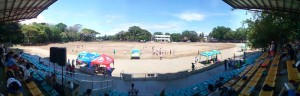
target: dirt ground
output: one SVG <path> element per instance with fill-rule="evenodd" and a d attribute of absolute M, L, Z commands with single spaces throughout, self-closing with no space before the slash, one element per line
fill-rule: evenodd
<path fill-rule="evenodd" d="M 219 56 L 221 60 L 231 57 L 235 54 L 236 55 L 243 53 L 237 52 L 239 44 L 227 43 L 198 43 L 200 42 L 194 43 L 161 43 L 149 42 L 145 43 L 131 42 L 72 42 L 68 43 L 64 43 L 62 44 L 58 43 L 42 46 L 14 46 L 15 48 L 19 48 L 24 50 L 24 51 L 33 55 L 38 55 L 42 57 L 49 57 L 50 47 L 67 47 L 67 58 L 71 60 L 77 58 L 77 54 L 83 51 L 90 52 L 96 52 L 102 54 L 107 54 L 115 59 L 115 63 L 110 65 L 115 68 L 112 75 L 117 76 L 121 73 L 135 73 L 139 74 L 146 73 L 169 73 L 176 72 L 184 70 L 191 69 L 191 63 L 194 62 L 196 57 L 200 57 L 200 60 L 206 60 L 206 58 L 202 56 L 197 55 L 199 50 L 199 52 L 207 51 L 215 49 L 221 50 L 221 54 Z M 130 59 L 130 53 L 133 48 L 141 49 L 142 55 L 140 60 L 134 60 Z M 162 60 L 159 59 L 160 55 L 153 55 L 152 47 L 154 51 L 159 52 L 159 50 L 166 51 L 163 56 Z M 198 63 L 194 67 L 199 68 L 205 66 L 205 65 Z M 113 53 L 113 50 L 116 50 L 116 54 Z M 170 50 L 172 54 L 170 56 Z"/>
<path fill-rule="evenodd" d="M 42 53 L 46 56 L 50 54 L 38 49 L 50 50 L 50 47 L 66 47 L 67 49 L 67 54 L 73 55 L 77 55 L 79 53 L 84 51 L 89 52 L 97 52 L 97 53 L 110 55 L 116 59 L 129 59 L 131 50 L 135 48 L 136 48 L 142 51 L 141 59 L 157 59 L 159 58 L 159 53 L 160 49 L 164 54 L 163 57 L 166 58 L 175 58 L 187 56 L 193 56 L 198 54 L 198 50 L 199 52 L 208 51 L 214 49 L 220 50 L 225 49 L 231 48 L 235 46 L 234 44 L 220 43 L 163 43 L 149 42 L 145 43 L 131 42 L 72 42 L 68 43 L 55 43 L 44 46 L 14 46 L 16 47 L 24 49 L 27 51 L 32 51 L 29 53 Z M 153 55 L 153 51 L 157 53 L 158 53 L 158 54 Z M 114 55 L 113 51 L 115 50 L 117 51 Z M 31 50 L 26 50 L 26 49 L 30 49 Z M 43 52 L 38 52 L 41 51 Z M 171 51 L 171 56 L 170 54 Z"/>

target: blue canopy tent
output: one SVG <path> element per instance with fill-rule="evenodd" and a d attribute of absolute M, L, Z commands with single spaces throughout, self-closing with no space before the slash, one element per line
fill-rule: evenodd
<path fill-rule="evenodd" d="M 94 52 L 90 53 L 94 55 L 97 57 L 101 56 L 100 55 L 99 53 Z"/>
<path fill-rule="evenodd" d="M 87 54 L 83 55 L 77 59 L 83 62 L 88 64 L 89 67 L 92 67 L 90 65 L 91 61 L 95 59 L 101 55 L 99 54 L 100 55 L 89 53 L 85 53 Z"/>
<path fill-rule="evenodd" d="M 218 50 L 212 50 L 209 52 L 212 52 L 216 57 L 217 60 L 217 55 L 222 53 Z M 221 57 L 222 59 L 222 54 Z"/>
<path fill-rule="evenodd" d="M 131 52 L 131 59 L 139 59 L 141 54 L 141 51 L 137 49 L 133 49 Z"/>
<path fill-rule="evenodd" d="M 206 62 L 208 62 L 208 58 L 215 55 L 213 52 L 205 51 L 207 52 L 203 52 L 199 55 L 201 55 L 200 58 L 201 61 L 201 56 L 203 56 L 207 57 Z"/>
<path fill-rule="evenodd" d="M 78 56 L 79 57 L 80 57 L 88 53 L 89 52 L 82 51 L 84 52 L 79 53 Z"/>

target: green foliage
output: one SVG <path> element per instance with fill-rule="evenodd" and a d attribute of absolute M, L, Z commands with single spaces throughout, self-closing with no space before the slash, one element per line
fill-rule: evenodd
<path fill-rule="evenodd" d="M 209 35 L 209 36 L 214 38 L 218 40 L 218 41 L 222 41 L 225 42 L 223 41 L 239 42 L 245 42 L 247 37 L 247 32 L 250 30 L 243 28 L 239 28 L 235 30 L 237 31 L 232 31 L 230 28 L 222 26 L 218 26 L 214 28 L 213 28 L 212 32 Z"/>
<path fill-rule="evenodd" d="M 171 34 L 167 32 L 167 33 L 164 34 L 166 35 L 171 35 Z"/>
<path fill-rule="evenodd" d="M 121 31 L 116 34 L 115 34 L 113 39 L 115 40 L 128 41 L 142 41 L 140 40 L 150 41 L 152 36 L 152 34 L 148 31 L 144 29 L 142 29 L 138 26 L 132 26 L 131 28 L 130 26 L 127 32 Z"/>
<path fill-rule="evenodd" d="M 199 34 L 199 41 L 204 41 L 204 32 L 203 32 Z"/>
<path fill-rule="evenodd" d="M 297 14 L 288 13 L 276 12 L 268 12 L 268 14 L 264 13 L 257 13 L 253 16 L 258 18 L 252 20 L 248 19 L 249 20 L 243 21 L 250 27 L 246 30 L 249 30 L 248 37 L 250 45 L 251 46 L 255 48 L 263 48 L 268 47 L 268 44 L 272 41 L 274 41 L 276 45 L 282 45 L 290 42 L 291 41 L 295 40 L 298 34 L 296 33 L 299 32 L 299 22 L 294 22 L 300 20 L 297 15 Z"/>
<path fill-rule="evenodd" d="M 101 33 L 96 32 L 95 30 L 94 30 L 85 28 L 81 30 L 80 39 L 84 41 L 89 41 L 96 40 L 96 35 Z"/>
<path fill-rule="evenodd" d="M 181 40 L 181 34 L 179 33 L 173 33 L 169 36 L 171 36 L 171 41 L 176 42 L 180 42 Z"/>
<path fill-rule="evenodd" d="M 229 40 L 231 35 L 230 31 L 231 33 L 231 29 L 227 27 L 222 26 L 218 26 L 214 28 L 213 29 L 212 31 L 209 35 L 209 36 L 217 39 L 220 41 Z"/>
<path fill-rule="evenodd" d="M 21 26 L 17 23 L 5 23 L 7 24 L 2 23 L 1 25 L 0 23 L 0 42 L 5 43 L 5 42 L 16 43 L 21 43 L 23 42 L 24 36 L 22 35 Z"/>
<path fill-rule="evenodd" d="M 161 32 L 154 32 L 153 36 L 154 35 L 163 35 L 163 33 Z"/>
<path fill-rule="evenodd" d="M 195 31 L 191 31 L 187 30 L 182 32 L 182 37 L 183 41 L 186 41 L 197 42 L 199 38 L 198 37 L 197 33 Z"/>

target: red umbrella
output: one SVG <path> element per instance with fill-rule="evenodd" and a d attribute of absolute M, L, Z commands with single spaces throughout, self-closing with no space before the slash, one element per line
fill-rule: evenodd
<path fill-rule="evenodd" d="M 98 64 L 108 66 L 106 67 L 110 66 L 111 63 L 114 63 L 114 58 L 111 57 L 105 54 L 103 54 L 101 55 L 95 59 L 91 61 L 91 65 L 93 65 Z"/>

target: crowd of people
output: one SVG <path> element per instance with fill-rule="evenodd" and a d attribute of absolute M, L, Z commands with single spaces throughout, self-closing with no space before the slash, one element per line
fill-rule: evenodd
<path fill-rule="evenodd" d="M 67 74 L 68 75 L 72 77 L 74 76 L 75 70 L 74 59 L 72 60 L 72 64 L 71 64 L 69 59 L 68 59 L 66 68 Z"/>
<path fill-rule="evenodd" d="M 22 54 L 22 52 L 15 52 L 6 47 L 2 44 L 0 47 L 0 58 L 1 62 L 0 62 L 2 67 L 5 67 L 6 71 L 5 70 L 7 82 L 6 84 L 8 94 L 17 95 L 21 95 L 23 94 L 23 90 L 22 85 L 20 82 L 21 81 L 19 80 L 24 81 L 27 83 L 31 81 L 32 79 L 32 73 L 30 73 L 31 67 L 32 64 L 31 64 L 22 58 L 21 58 L 20 54 Z"/>

